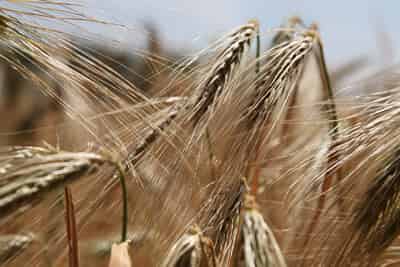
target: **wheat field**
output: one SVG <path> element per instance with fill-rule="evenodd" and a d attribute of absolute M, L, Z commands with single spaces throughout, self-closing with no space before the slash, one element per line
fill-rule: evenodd
<path fill-rule="evenodd" d="M 266 45 L 264 33 L 257 20 L 245 21 L 194 55 L 171 55 L 165 50 L 156 28 L 148 25 L 149 38 L 145 51 L 132 55 L 103 48 L 93 42 L 84 42 L 65 32 L 34 24 L 34 18 L 66 22 L 109 23 L 85 15 L 79 8 L 68 1 L 9 1 L 14 7 L 0 6 L 1 78 L 0 119 L 0 266 L 98 266 L 121 267 L 146 266 L 181 267 L 390 266 L 400 266 L 400 142 L 396 124 L 400 119 L 400 77 L 395 65 L 345 87 L 354 89 L 351 94 L 340 94 L 337 85 L 365 65 L 365 60 L 357 58 L 332 71 L 325 61 L 324 43 L 317 23 L 307 24 L 299 17 L 291 17 L 268 32 L 272 40 Z M 360 95 L 354 87 L 374 93 Z"/>

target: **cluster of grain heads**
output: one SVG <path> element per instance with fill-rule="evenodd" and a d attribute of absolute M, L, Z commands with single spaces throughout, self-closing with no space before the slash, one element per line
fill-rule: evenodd
<path fill-rule="evenodd" d="M 54 36 L 42 36 L 31 27 L 11 17 L 1 17 L 1 42 L 15 53 L 29 59 L 35 67 L 43 70 L 65 89 L 64 99 L 59 99 L 67 112 L 83 126 L 87 136 L 106 152 L 67 152 L 61 149 L 32 147 L 13 147 L 0 150 L 0 226 L 0 262 L 8 264 L 26 264 L 23 257 L 32 259 L 28 264 L 47 262 L 59 264 L 66 262 L 67 241 L 71 266 L 84 265 L 91 259 L 97 259 L 101 253 L 109 255 L 111 246 L 101 247 L 105 239 L 109 244 L 129 240 L 113 247 L 109 265 L 181 267 L 186 266 L 206 267 L 235 266 L 239 267 L 294 266 L 336 266 L 372 264 L 397 242 L 399 231 L 399 166 L 398 133 L 399 104 L 385 94 L 368 99 L 359 114 L 368 117 L 355 123 L 339 118 L 320 36 L 315 25 L 308 27 L 297 17 L 291 19 L 273 39 L 271 47 L 262 53 L 257 39 L 257 58 L 252 58 L 249 52 L 254 38 L 259 37 L 259 25 L 255 20 L 237 28 L 210 48 L 211 54 L 203 63 L 199 56 L 184 63 L 182 69 L 191 69 L 187 75 L 177 69 L 171 83 L 181 79 L 190 81 L 184 91 L 172 87 L 149 98 L 137 92 L 135 86 L 105 64 L 64 38 L 54 43 Z M 47 80 L 40 78 L 16 61 L 14 66 L 42 86 L 45 92 L 56 98 L 61 98 Z M 65 208 L 60 213 L 60 188 L 67 186 Z M 28 249 L 39 244 L 40 250 Z M 397 85 L 391 92 L 398 95 Z M 185 232 L 188 225 L 197 225 Z M 66 213 L 65 224 L 60 217 Z M 12 61 L 12 55 L 7 55 L 6 60 Z"/>
<path fill-rule="evenodd" d="M 130 112 L 118 112 L 103 124 L 110 136 L 98 139 L 100 131 L 93 127 L 92 121 L 86 121 L 98 141 L 105 145 L 115 141 L 127 156 L 123 163 L 123 167 L 117 166 L 120 171 L 132 170 L 132 175 L 146 187 L 142 193 L 135 184 L 130 185 L 131 192 L 136 192 L 136 202 L 129 208 L 136 217 L 131 223 L 136 231 L 145 224 L 152 229 L 160 240 L 159 248 L 153 248 L 154 255 L 158 255 L 178 233 L 181 226 L 189 222 L 189 217 L 196 217 L 201 228 L 215 245 L 215 254 L 223 266 L 231 261 L 241 232 L 239 228 L 240 214 L 247 190 L 244 181 L 232 177 L 240 177 L 253 167 L 255 162 L 265 157 L 266 150 L 262 151 L 272 130 L 280 123 L 282 109 L 299 86 L 307 61 L 319 40 L 314 33 L 308 31 L 300 32 L 291 39 L 273 47 L 255 61 L 262 66 L 256 71 L 244 64 L 243 57 L 258 30 L 258 23 L 250 22 L 229 35 L 219 43 L 216 55 L 200 77 L 199 82 L 190 88 L 192 92 L 178 102 L 159 110 L 152 105 L 152 100 L 141 98 L 147 105 L 146 109 L 137 104 L 130 104 Z M 97 95 L 88 107 L 98 108 L 93 103 L 100 99 L 102 112 L 124 109 L 125 103 L 136 103 L 133 99 L 120 98 L 125 82 L 107 75 L 109 70 L 77 49 L 70 49 L 67 54 L 77 61 L 74 65 L 51 61 L 47 54 L 37 54 L 39 50 L 29 51 L 42 65 L 53 66 L 61 71 L 64 80 L 73 84 L 71 91 L 83 92 Z M 114 176 L 100 195 L 78 214 L 78 228 L 80 223 L 86 224 L 91 215 L 107 202 L 106 198 L 116 180 Z M 269 241 L 274 240 L 270 232 L 259 216 L 252 212 L 251 216 L 263 230 Z M 170 217 L 169 224 L 171 235 L 163 231 L 162 222 Z M 183 213 L 179 221 L 170 212 L 177 211 L 172 207 L 179 207 Z M 259 255 L 278 253 L 262 247 Z M 127 220 L 127 205 L 124 204 L 123 227 Z M 38 162 L 46 170 L 48 160 L 52 163 L 50 158 Z M 182 203 L 189 199 L 194 202 L 182 210 Z M 271 256 L 268 260 L 282 264 L 282 259 Z M 96 163 L 101 165 L 108 161 L 99 156 Z M 79 198 L 81 202 L 92 199 L 89 194 Z M 194 215 L 194 207 L 201 208 L 200 216 Z M 88 66 L 100 66 L 96 73 Z M 207 138 L 207 146 L 205 150 L 202 136 Z M 133 134 L 137 142 L 127 141 Z M 122 231 L 123 239 L 126 239 L 126 226 Z M 106 77 L 97 77 L 103 69 Z M 96 181 L 104 181 L 105 177 L 99 176 Z M 258 179 L 258 175 L 250 175 L 254 181 Z M 92 184 L 94 193 L 99 185 Z M 193 188 L 200 188 L 200 193 L 194 192 Z M 67 75 L 73 77 L 74 81 L 67 80 Z M 245 133 L 245 143 L 242 136 L 237 133 Z M 223 136 L 231 137 L 220 142 Z M 154 212 L 161 208 L 165 209 L 159 213 Z M 245 80 L 238 82 L 244 74 Z M 81 156 L 78 152 L 72 156 Z M 64 177 L 58 177 L 64 183 Z M 120 132 L 119 125 L 124 125 Z M 86 162 L 90 167 L 93 162 Z M 191 122 L 188 128 L 187 120 Z M 209 158 L 209 162 L 202 159 Z"/>
<path fill-rule="evenodd" d="M 375 87 L 377 91 L 383 91 L 370 96 L 358 98 L 359 105 L 352 107 L 353 111 L 350 116 L 339 121 L 341 126 L 341 135 L 333 144 L 335 149 L 325 154 L 325 158 L 331 153 L 341 152 L 342 158 L 330 169 L 323 169 L 315 174 L 314 178 L 309 181 L 310 186 L 319 181 L 329 172 L 334 173 L 340 171 L 340 183 L 332 187 L 326 198 L 329 204 L 323 212 L 318 211 L 322 225 L 314 230 L 314 234 L 310 238 L 304 259 L 309 258 L 308 264 L 318 265 L 321 261 L 325 266 L 374 266 L 384 262 L 381 257 L 385 258 L 385 251 L 398 244 L 398 185 L 397 169 L 398 161 L 398 131 L 396 126 L 398 122 L 399 106 L 398 102 L 399 90 L 398 75 L 393 76 L 392 71 L 388 70 L 358 84 L 363 88 Z M 387 261 L 396 261 L 392 253 L 392 258 Z M 352 105 L 356 103 L 349 101 Z"/>
<path fill-rule="evenodd" d="M 308 228 L 305 234 L 300 233 L 303 244 L 307 242 L 306 236 L 310 236 L 316 229 L 321 213 L 325 205 L 325 196 L 333 184 L 332 180 L 338 180 L 341 171 L 330 172 L 324 172 L 334 167 L 339 160 L 339 154 L 333 145 L 339 138 L 338 120 L 331 86 L 322 48 L 322 44 L 316 27 L 312 25 L 309 29 L 301 28 L 286 36 L 285 40 L 274 45 L 260 59 L 262 63 L 260 70 L 251 89 L 252 95 L 251 100 L 242 119 L 246 124 L 248 134 L 245 155 L 249 155 L 247 159 L 251 163 L 247 169 L 246 176 L 251 178 L 252 193 L 256 193 L 260 185 L 260 176 L 267 175 L 272 166 L 259 164 L 273 157 L 267 155 L 274 150 L 285 151 L 277 155 L 285 154 L 290 156 L 283 167 L 288 169 L 286 181 L 287 187 L 291 188 L 295 187 L 298 194 L 295 213 L 304 207 L 309 190 L 315 193 L 316 183 L 312 178 L 324 171 L 320 182 L 322 193 L 318 192 L 319 196 L 318 206 L 311 220 L 299 220 L 299 225 L 294 225 L 295 232 Z M 299 246 L 300 241 L 294 245 Z M 279 144 L 273 147 L 273 143 Z M 282 200 L 278 195 L 277 199 Z"/>

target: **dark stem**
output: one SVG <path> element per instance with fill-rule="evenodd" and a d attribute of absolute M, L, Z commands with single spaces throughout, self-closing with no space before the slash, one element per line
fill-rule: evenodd
<path fill-rule="evenodd" d="M 121 243 L 125 242 L 127 239 L 128 218 L 128 204 L 127 189 L 125 177 L 122 166 L 120 164 L 116 164 L 117 170 L 119 174 L 119 180 L 121 187 L 121 193 L 123 209 L 122 215 L 121 236 Z"/>

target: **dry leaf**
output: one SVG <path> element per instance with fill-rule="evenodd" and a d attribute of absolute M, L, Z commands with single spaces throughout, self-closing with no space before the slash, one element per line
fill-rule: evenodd
<path fill-rule="evenodd" d="M 110 260 L 109 265 L 109 267 L 132 267 L 132 265 L 128 250 L 129 245 L 128 241 L 120 244 L 113 244 L 112 247 Z"/>

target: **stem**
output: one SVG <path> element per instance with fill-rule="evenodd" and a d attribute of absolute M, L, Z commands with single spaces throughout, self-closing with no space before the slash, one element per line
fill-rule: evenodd
<path fill-rule="evenodd" d="M 121 243 L 125 242 L 127 239 L 128 218 L 128 203 L 127 190 L 125 176 L 121 164 L 117 163 L 116 166 L 119 173 L 119 179 L 121 187 L 123 211 L 122 213 L 121 238 Z"/>
<path fill-rule="evenodd" d="M 78 240 L 76 226 L 75 214 L 74 207 L 72 199 L 72 195 L 67 185 L 64 189 L 65 206 L 66 212 L 65 218 L 66 222 L 67 229 L 68 245 L 68 252 L 69 256 L 68 260 L 69 264 L 70 267 L 79 267 L 79 259 L 78 244 Z"/>
<path fill-rule="evenodd" d="M 260 33 L 259 29 L 257 30 L 256 43 L 256 73 L 257 75 L 260 71 L 260 60 L 261 46 Z"/>

